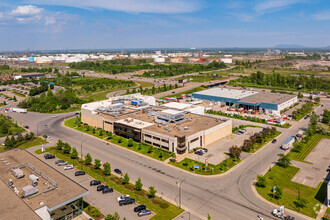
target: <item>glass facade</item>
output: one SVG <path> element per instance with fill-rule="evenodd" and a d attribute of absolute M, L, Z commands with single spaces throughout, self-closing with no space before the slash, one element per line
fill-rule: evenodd
<path fill-rule="evenodd" d="M 79 199 L 75 201 L 59 208 L 55 210 L 50 213 L 51 219 L 52 220 L 69 220 L 74 218 L 82 214 L 83 208 L 83 200 L 81 199 Z"/>

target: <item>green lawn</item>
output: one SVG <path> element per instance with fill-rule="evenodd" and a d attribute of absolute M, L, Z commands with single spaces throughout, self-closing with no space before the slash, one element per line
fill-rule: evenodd
<path fill-rule="evenodd" d="M 179 162 L 171 162 L 170 160 L 169 164 L 170 164 L 177 167 L 197 174 L 206 175 L 214 175 L 223 173 L 227 171 L 233 167 L 237 164 L 241 162 L 241 161 L 242 160 L 230 157 L 218 164 L 216 165 L 210 164 L 209 163 L 207 168 L 205 168 L 205 163 L 200 162 L 193 160 L 189 158 L 185 158 L 185 159 Z M 199 168 L 197 169 L 194 168 L 194 165 L 199 165 Z"/>
<path fill-rule="evenodd" d="M 87 131 L 86 126 L 77 127 L 75 124 L 75 117 L 64 121 L 64 124 L 69 127 L 73 128 L 81 132 L 83 132 L 94 136 L 101 139 L 105 139 L 110 142 L 125 148 L 142 154 L 153 158 L 162 161 L 164 161 L 169 158 L 176 155 L 174 153 L 164 150 L 158 148 L 152 147 L 152 151 L 148 150 L 150 149 L 150 145 L 142 144 L 135 142 L 134 143 L 132 147 L 128 147 L 128 140 L 124 138 L 121 138 L 117 136 L 113 135 L 111 139 L 106 139 L 104 130 L 102 133 L 101 137 L 100 134 L 101 129 L 97 129 L 94 134 L 92 130 L 93 129 L 91 129 Z M 119 138 L 123 142 L 119 143 Z"/>
<path fill-rule="evenodd" d="M 202 83 L 211 81 L 227 79 L 229 77 L 221 77 L 223 76 L 216 77 L 212 77 L 211 74 L 200 74 L 202 75 L 192 76 L 186 76 L 178 78 L 177 79 L 177 80 L 182 79 L 187 79 L 191 82 L 197 82 Z"/>
<path fill-rule="evenodd" d="M 324 216 L 325 219 L 330 219 L 330 208 L 327 208 L 327 209 Z"/>
<path fill-rule="evenodd" d="M 296 201 L 298 196 L 298 192 L 300 192 L 300 197 L 307 200 L 308 202 L 305 208 L 299 210 L 301 213 L 310 217 L 315 218 L 317 215 L 313 209 L 316 204 L 323 204 L 326 194 L 326 183 L 320 183 L 318 187 L 314 188 L 304 185 L 293 182 L 291 180 L 294 176 L 300 169 L 292 166 L 285 168 L 276 165 L 265 175 L 267 183 L 266 187 L 256 187 L 256 189 L 260 195 L 269 201 L 278 205 L 283 205 L 287 208 L 296 211 L 298 211 L 293 202 Z M 274 199 L 271 190 L 275 183 L 277 187 L 282 188 L 283 194 L 282 198 L 278 200 Z"/>
<path fill-rule="evenodd" d="M 20 145 L 19 148 L 23 149 L 27 149 L 32 147 L 44 144 L 45 144 L 49 143 L 43 139 L 39 137 L 38 137 L 33 140 L 27 142 Z"/>
<path fill-rule="evenodd" d="M 75 168 L 85 171 L 89 175 L 94 178 L 101 181 L 121 194 L 130 194 L 131 198 L 135 198 L 137 203 L 146 205 L 147 208 L 157 213 L 151 219 L 157 220 L 156 219 L 164 220 L 173 219 L 184 211 L 183 209 L 180 209 L 176 206 L 159 197 L 152 198 L 148 198 L 146 190 L 136 191 L 133 184 L 123 185 L 122 180 L 118 177 L 114 175 L 104 176 L 101 169 L 94 169 L 91 165 L 87 166 L 81 159 L 72 159 L 61 151 L 57 151 L 56 148 L 48 148 L 47 151 L 53 154 L 58 158 L 68 162 L 70 164 L 75 164 Z M 40 154 L 40 149 L 34 153 Z"/>
<path fill-rule="evenodd" d="M 25 98 L 26 96 L 27 95 L 15 92 L 10 92 L 13 94 L 18 96 L 23 97 Z"/>
<path fill-rule="evenodd" d="M 304 163 L 304 160 L 311 151 L 312 151 L 322 138 L 327 138 L 329 139 L 330 137 L 325 135 L 317 134 L 313 134 L 311 138 L 307 143 L 303 143 L 302 151 L 300 152 L 295 152 L 291 150 L 289 154 L 290 158 L 297 161 L 303 161 Z"/>

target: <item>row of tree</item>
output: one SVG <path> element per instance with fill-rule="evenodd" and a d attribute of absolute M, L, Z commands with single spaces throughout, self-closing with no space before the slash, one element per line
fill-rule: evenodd
<path fill-rule="evenodd" d="M 7 136 L 4 142 L 5 147 L 6 149 L 10 149 L 14 148 L 18 146 L 24 141 L 28 141 L 34 139 L 34 133 L 32 132 L 28 133 L 27 133 L 23 136 L 20 132 L 17 136 L 17 139 L 13 134 L 10 139 L 9 136 Z"/>
<path fill-rule="evenodd" d="M 243 144 L 239 147 L 236 145 L 232 146 L 229 150 L 229 152 L 230 156 L 236 158 L 240 158 L 240 155 L 242 151 L 249 152 L 254 148 L 255 144 L 260 144 L 267 138 L 276 134 L 276 128 L 274 127 L 271 128 L 267 127 L 268 128 L 264 128 L 261 132 L 253 134 L 249 139 L 244 140 Z"/>

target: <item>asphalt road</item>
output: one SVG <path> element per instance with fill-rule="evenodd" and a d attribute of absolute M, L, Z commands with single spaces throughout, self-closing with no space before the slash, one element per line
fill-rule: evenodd
<path fill-rule="evenodd" d="M 270 167 L 278 158 L 277 154 L 284 152 L 280 148 L 281 143 L 288 137 L 296 134 L 301 127 L 307 127 L 308 121 L 303 119 L 281 134 L 277 139 L 277 144 L 268 144 L 252 156 L 224 175 L 218 176 L 196 176 L 173 167 L 124 149 L 115 145 L 107 144 L 100 140 L 80 133 L 76 131 L 62 126 L 63 118 L 74 115 L 72 113 L 60 115 L 54 119 L 53 115 L 33 113 L 22 114 L 14 113 L 10 113 L 14 119 L 30 126 L 30 129 L 36 133 L 38 123 L 39 133 L 45 133 L 52 137 L 53 142 L 59 138 L 77 148 L 80 155 L 82 142 L 82 146 L 83 156 L 89 151 L 93 158 L 98 158 L 103 162 L 110 161 L 112 169 L 119 168 L 124 172 L 128 172 L 130 177 L 131 181 L 136 181 L 138 177 L 141 177 L 144 187 L 155 186 L 159 195 L 175 203 L 179 201 L 178 194 L 178 187 L 176 183 L 178 179 L 185 180 L 182 185 L 182 207 L 191 213 L 191 219 L 206 219 L 208 213 L 214 219 L 257 219 L 256 215 L 261 215 L 266 219 L 273 219 L 271 212 L 276 206 L 270 206 L 262 201 L 254 195 L 251 186 L 251 182 L 255 179 L 258 174 L 262 173 Z M 325 102 L 325 106 L 316 110 L 319 115 L 324 108 L 330 109 L 330 102 Z M 180 219 L 188 219 L 188 215 L 184 214 Z M 296 216 L 296 219 L 302 219 Z M 43 126 L 47 123 L 47 127 Z"/>

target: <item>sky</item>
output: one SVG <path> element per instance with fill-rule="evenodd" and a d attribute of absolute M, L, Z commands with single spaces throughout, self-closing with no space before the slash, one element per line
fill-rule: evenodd
<path fill-rule="evenodd" d="M 272 47 L 279 44 L 295 44 L 310 47 L 330 46 L 330 0 L 0 0 L 0 51 L 66 49 L 157 48 L 200 48 L 211 47 L 215 48 L 236 47 Z"/>

